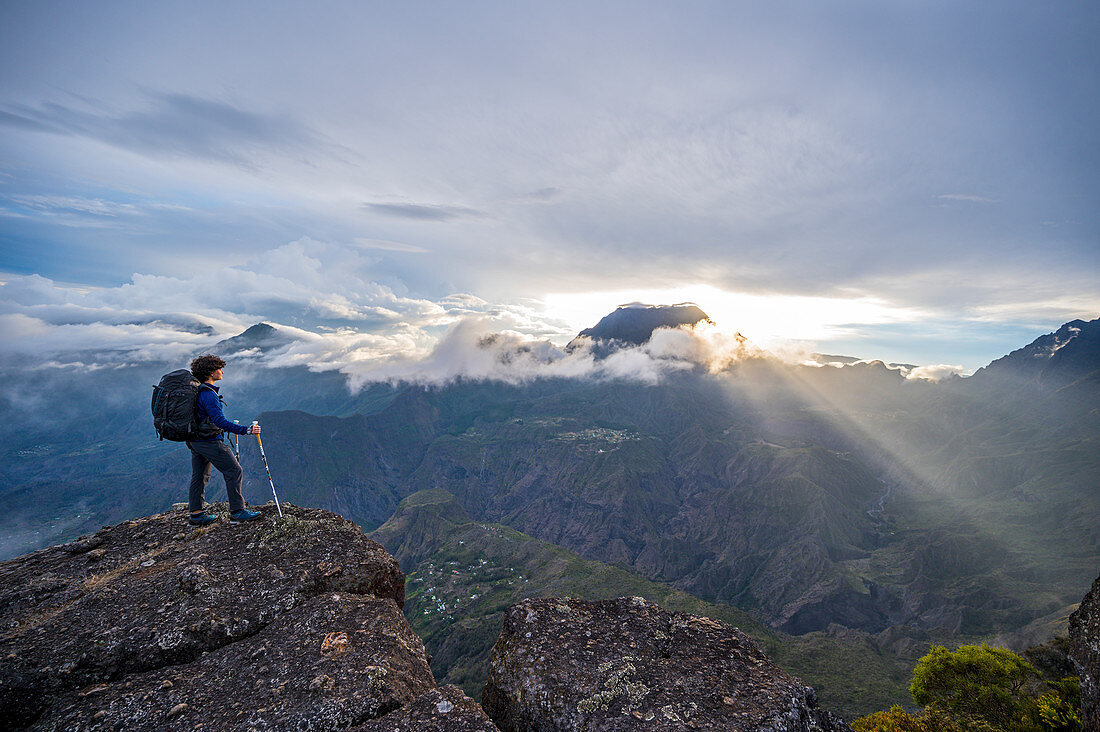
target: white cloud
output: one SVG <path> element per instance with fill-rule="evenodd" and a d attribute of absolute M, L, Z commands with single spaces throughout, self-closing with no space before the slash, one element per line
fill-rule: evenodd
<path fill-rule="evenodd" d="M 936 365 L 919 366 L 908 371 L 906 375 L 906 379 L 920 379 L 933 381 L 937 381 L 954 376 L 962 375 L 965 370 L 963 366 L 959 365 L 936 364 Z"/>
<path fill-rule="evenodd" d="M 134 205 L 98 199 L 84 197 L 62 196 L 24 195 L 26 196 L 12 196 L 12 200 L 26 207 L 31 208 L 44 212 L 75 212 L 103 216 L 133 215 L 139 211 Z"/>
<path fill-rule="evenodd" d="M 398 354 L 387 353 L 377 358 L 362 358 L 340 368 L 350 376 L 353 389 L 374 381 L 404 381 L 428 384 L 447 384 L 459 379 L 494 380 L 517 384 L 540 378 L 622 379 L 654 384 L 671 373 L 700 369 L 716 373 L 725 369 L 742 357 L 764 353 L 741 338 L 732 337 L 711 326 L 658 328 L 646 344 L 619 349 L 599 359 L 593 354 L 593 342 L 586 338 L 577 339 L 566 348 L 524 333 L 499 329 L 500 318 L 472 317 L 457 322 L 427 351 L 409 351 Z"/>
<path fill-rule="evenodd" d="M 429 249 L 416 245 L 400 242 L 368 238 L 356 238 L 354 242 L 362 248 L 386 251 L 413 253 L 427 253 Z"/>
<path fill-rule="evenodd" d="M 112 288 L 69 287 L 37 275 L 9 275 L 0 286 L 0 353 L 35 357 L 40 364 L 107 363 L 178 360 L 210 347 L 258 322 L 269 322 L 294 340 L 261 358 L 271 366 L 304 365 L 316 370 L 340 369 L 354 375 L 381 370 L 381 378 L 408 373 L 425 358 L 422 370 L 434 379 L 461 372 L 444 366 L 441 359 L 459 356 L 459 350 L 447 351 L 448 344 L 457 344 L 472 326 L 462 325 L 473 318 L 519 337 L 536 338 L 560 334 L 563 327 L 527 306 L 490 303 L 470 294 L 454 294 L 437 302 L 402 296 L 392 288 L 369 279 L 372 261 L 356 252 L 305 238 L 271 250 L 242 266 L 214 267 L 190 278 L 135 273 L 128 284 Z M 464 367 L 472 374 L 489 376 L 495 371 L 482 363 L 486 358 L 472 351 Z M 452 327 L 451 341 L 438 336 Z"/>
<path fill-rule="evenodd" d="M 235 354 L 237 361 L 276 367 L 304 366 L 316 371 L 337 370 L 346 375 L 353 390 L 368 382 L 389 381 L 442 384 L 465 378 L 520 383 L 543 377 L 631 379 L 653 384 L 669 373 L 697 368 L 721 370 L 747 349 L 743 339 L 731 338 L 712 327 L 658 329 L 648 343 L 597 359 L 586 341 L 567 348 L 549 340 L 573 335 L 566 326 L 547 318 L 536 305 L 495 304 L 469 294 L 454 294 L 436 302 L 404 297 L 365 276 L 370 264 L 345 251 L 307 239 L 274 249 L 243 267 L 220 267 L 186 279 L 136 274 L 127 285 L 113 288 L 69 288 L 39 276 L 11 276 L 0 288 L 0 335 L 4 339 L 1 353 L 33 357 L 42 368 L 109 367 L 120 363 L 182 361 L 261 320 L 275 326 L 288 342 L 265 352 L 255 349 Z"/>
<path fill-rule="evenodd" d="M 942 194 L 937 196 L 938 199 L 974 203 L 993 204 L 1000 202 L 996 199 L 977 195 L 967 194 Z"/>

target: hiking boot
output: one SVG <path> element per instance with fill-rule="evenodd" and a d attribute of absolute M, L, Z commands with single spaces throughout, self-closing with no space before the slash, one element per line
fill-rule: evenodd
<path fill-rule="evenodd" d="M 218 521 L 217 516 L 204 512 L 200 513 L 191 513 L 188 519 L 188 523 L 193 526 L 202 526 Z"/>
<path fill-rule="evenodd" d="M 230 524 L 238 524 L 260 518 L 262 514 L 257 511 L 252 511 L 246 508 L 241 509 L 230 513 Z"/>

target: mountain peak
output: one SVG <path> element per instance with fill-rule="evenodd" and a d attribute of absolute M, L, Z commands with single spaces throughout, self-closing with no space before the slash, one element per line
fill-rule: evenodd
<path fill-rule="evenodd" d="M 276 328 L 266 323 L 261 322 L 251 326 L 238 337 L 245 338 L 263 338 L 268 337 L 276 332 Z"/>
<path fill-rule="evenodd" d="M 243 332 L 235 336 L 223 340 L 216 344 L 215 349 L 223 353 L 233 353 L 255 349 L 265 352 L 286 345 L 294 339 L 290 336 L 272 325 L 262 322 L 251 326 Z"/>
<path fill-rule="evenodd" d="M 1039 337 L 1026 346 L 995 360 L 974 375 L 984 379 L 993 378 L 1031 382 L 1055 388 L 1063 386 L 1100 369 L 1100 318 L 1089 321 L 1075 319 L 1064 324 L 1057 330 Z"/>
<path fill-rule="evenodd" d="M 626 344 L 641 345 L 650 339 L 654 330 L 661 328 L 673 328 L 683 325 L 694 325 L 702 321 L 712 322 L 704 311 L 693 303 L 682 303 L 671 305 L 652 305 L 636 302 L 619 306 L 615 311 L 602 318 L 595 326 L 582 330 L 577 337 L 586 337 L 598 341 L 608 341 Z"/>

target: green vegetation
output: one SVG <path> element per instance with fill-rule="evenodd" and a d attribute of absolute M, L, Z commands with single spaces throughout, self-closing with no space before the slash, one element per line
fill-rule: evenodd
<path fill-rule="evenodd" d="M 292 515 L 279 516 L 274 515 L 268 517 L 256 534 L 254 541 L 248 545 L 248 548 L 273 544 L 284 542 L 297 537 L 309 534 L 317 530 L 319 523 L 314 521 L 304 520 Z"/>
<path fill-rule="evenodd" d="M 933 708 L 927 708 L 914 715 L 909 714 L 899 705 L 894 705 L 887 711 L 876 712 L 853 721 L 851 725 L 855 732 L 962 732 L 962 728 L 948 716 Z"/>
<path fill-rule="evenodd" d="M 910 687 L 912 698 L 924 708 L 913 716 L 896 705 L 886 712 L 877 712 L 855 720 L 852 725 L 856 732 L 921 732 L 985 730 L 1011 732 L 1073 732 L 1081 729 L 1081 703 L 1078 679 L 1074 676 L 1057 679 L 1045 678 L 1037 668 L 1020 656 L 1005 649 L 982 645 L 963 645 L 953 652 L 942 646 L 934 646 L 917 662 Z"/>
<path fill-rule="evenodd" d="M 972 645 L 959 647 L 954 653 L 941 646 L 935 646 L 916 664 L 910 690 L 915 701 L 922 706 L 935 705 L 960 718 L 979 718 L 998 728 L 1008 729 L 1016 723 L 1023 701 L 1028 697 L 1026 689 L 1027 683 L 1039 676 L 1033 666 L 1007 649 Z"/>

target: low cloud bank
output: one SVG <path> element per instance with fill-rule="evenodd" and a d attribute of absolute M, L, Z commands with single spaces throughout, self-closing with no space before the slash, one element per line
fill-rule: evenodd
<path fill-rule="evenodd" d="M 939 364 L 922 366 L 917 366 L 892 363 L 888 364 L 879 360 L 867 359 L 858 359 L 851 357 L 811 354 L 810 357 L 802 360 L 802 365 L 817 368 L 842 368 L 850 366 L 858 366 L 878 364 L 883 368 L 896 371 L 908 380 L 916 380 L 937 381 L 957 376 L 962 376 L 965 372 L 965 368 L 960 365 Z"/>
<path fill-rule="evenodd" d="M 272 354 L 271 366 L 304 365 L 320 370 L 349 368 L 363 362 L 411 361 L 429 354 L 446 329 L 467 318 L 489 318 L 500 328 L 514 330 L 532 337 L 569 337 L 564 325 L 544 318 L 530 308 L 514 305 L 495 305 L 469 294 L 456 294 L 437 301 L 408 297 L 370 278 L 373 259 L 360 253 L 303 238 L 268 252 L 243 266 L 224 266 L 186 279 L 135 273 L 129 283 L 114 288 L 70 287 L 37 275 L 5 277 L 0 286 L 0 356 L 25 368 L 82 364 L 89 367 L 135 363 L 185 360 L 258 322 L 270 322 L 295 339 L 291 345 Z"/>
<path fill-rule="evenodd" d="M 705 326 L 657 329 L 647 344 L 617 350 L 601 358 L 596 357 L 591 340 L 580 338 L 563 347 L 513 331 L 494 329 L 494 321 L 487 318 L 471 318 L 453 326 L 427 354 L 413 358 L 401 358 L 383 362 L 376 360 L 350 364 L 340 369 L 350 376 L 353 389 L 373 381 L 404 381 L 429 384 L 445 384 L 461 378 L 521 383 L 541 378 L 627 379 L 655 384 L 670 373 L 702 368 L 717 371 L 743 355 L 748 348 L 742 340 L 727 338 L 714 329 Z"/>
<path fill-rule="evenodd" d="M 919 366 L 908 371 L 905 378 L 912 379 L 920 379 L 937 381 L 957 376 L 961 376 L 965 370 L 963 366 L 959 365 L 938 364 L 934 365 Z"/>
<path fill-rule="evenodd" d="M 113 288 L 70 287 L 37 275 L 7 277 L 0 288 L 0 356 L 21 368 L 94 370 L 146 363 L 181 363 L 260 322 L 271 323 L 288 342 L 272 347 L 239 350 L 230 356 L 242 366 L 305 367 L 317 371 L 339 371 L 347 376 L 351 390 L 379 381 L 443 384 L 460 378 L 489 379 L 518 383 L 544 377 L 585 378 L 627 378 L 654 384 L 668 373 L 700 367 L 716 371 L 740 356 L 747 347 L 742 339 L 708 326 L 691 329 L 659 329 L 644 346 L 625 348 L 599 359 L 584 340 L 563 347 L 575 333 L 531 307 L 490 303 L 473 295 L 459 293 L 435 301 L 408 297 L 370 278 L 373 260 L 360 253 L 304 238 L 268 252 L 245 265 L 215 268 L 186 279 L 135 273 L 129 283 Z"/>
<path fill-rule="evenodd" d="M 539 378 L 629 379 L 654 384 L 668 374 L 694 369 L 719 372 L 743 357 L 766 355 L 743 338 L 712 324 L 657 329 L 647 343 L 597 355 L 592 343 L 581 338 L 565 346 L 575 334 L 533 307 L 490 303 L 470 294 L 455 294 L 435 301 L 408 297 L 370 278 L 373 260 L 359 253 L 304 238 L 268 252 L 245 265 L 220 267 L 188 278 L 135 274 L 129 283 L 113 288 L 69 287 L 37 275 L 8 277 L 0 286 L 0 363 L 19 369 L 92 370 L 142 364 L 185 364 L 193 355 L 217 349 L 217 344 L 261 321 L 275 326 L 284 342 L 226 354 L 242 367 L 305 367 L 315 371 L 340 371 L 353 392 L 372 382 L 450 383 L 460 378 L 520 383 Z M 907 378 L 938 379 L 960 371 L 960 367 L 939 365 L 906 369 Z M 805 350 L 791 345 L 790 352 L 770 350 L 768 356 L 793 363 L 805 361 Z"/>

